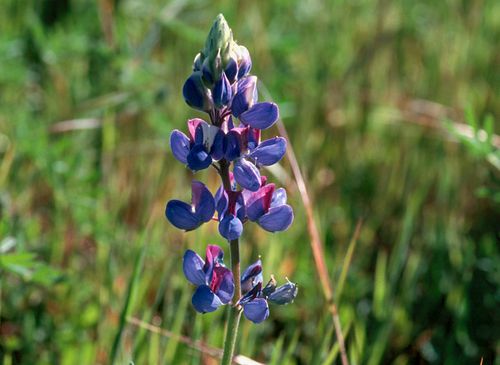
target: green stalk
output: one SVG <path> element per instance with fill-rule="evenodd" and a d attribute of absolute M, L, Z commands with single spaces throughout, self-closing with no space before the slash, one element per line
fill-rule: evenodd
<path fill-rule="evenodd" d="M 231 365 L 237 338 L 239 323 L 241 316 L 241 309 L 236 304 L 241 296 L 240 273 L 239 241 L 238 239 L 237 239 L 230 241 L 231 271 L 232 270 L 235 285 L 235 289 L 232 301 L 234 305 L 229 308 L 229 314 L 226 331 L 223 354 L 221 365 Z M 223 159 L 220 163 L 220 173 L 225 191 L 231 191 L 229 173 L 229 163 Z"/>

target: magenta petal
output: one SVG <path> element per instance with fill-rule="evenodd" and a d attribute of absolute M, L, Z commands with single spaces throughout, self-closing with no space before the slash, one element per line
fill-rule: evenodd
<path fill-rule="evenodd" d="M 260 323 L 266 319 L 269 315 L 269 309 L 268 304 L 266 300 L 262 298 L 257 298 L 243 305 L 244 313 L 245 317 L 251 321 L 255 323 Z"/>
<path fill-rule="evenodd" d="M 215 295 L 207 285 L 202 285 L 197 288 L 192 298 L 192 303 L 194 307 L 198 312 L 203 313 L 212 312 L 216 310 L 219 306 L 223 305 L 223 304 L 217 295 Z"/>
<path fill-rule="evenodd" d="M 246 208 L 246 213 L 248 217 L 252 221 L 256 221 L 262 216 L 269 210 L 275 186 L 274 184 L 268 184 L 263 186 L 256 192 L 249 194 L 245 202 Z"/>
<path fill-rule="evenodd" d="M 204 263 L 201 257 L 192 250 L 187 250 L 184 255 L 183 260 L 183 270 L 186 277 L 191 283 L 198 286 L 206 284 L 206 278 L 205 273 L 203 269 Z"/>
<path fill-rule="evenodd" d="M 281 206 L 272 208 L 264 215 L 258 220 L 258 224 L 264 229 L 270 232 L 283 231 L 289 227 L 293 221 L 293 211 L 290 206 L 285 204 Z"/>
<path fill-rule="evenodd" d="M 197 127 L 201 124 L 203 123 L 207 124 L 206 123 L 203 119 L 198 118 L 195 118 L 188 120 L 187 124 L 190 135 L 193 142 L 195 141 L 195 136 Z"/>
<path fill-rule="evenodd" d="M 233 297 L 235 287 L 232 272 L 228 269 L 224 267 L 214 267 L 214 275 L 212 283 L 212 289 L 219 298 L 223 304 L 229 303 Z"/>
<path fill-rule="evenodd" d="M 267 102 L 263 102 L 254 104 L 249 110 L 240 115 L 239 119 L 245 124 L 249 125 L 253 128 L 261 129 L 262 130 L 270 128 L 279 118 L 279 113 L 277 105 L 273 103 Z"/>

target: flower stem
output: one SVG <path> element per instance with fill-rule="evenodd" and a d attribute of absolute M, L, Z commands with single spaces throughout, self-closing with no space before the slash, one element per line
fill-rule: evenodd
<path fill-rule="evenodd" d="M 230 245 L 231 267 L 233 275 L 235 287 L 233 298 L 233 305 L 229 309 L 229 313 L 224 344 L 223 357 L 220 365 L 231 365 L 238 332 L 239 323 L 241 316 L 241 309 L 236 304 L 241 296 L 240 273 L 239 241 L 238 239 L 229 241 Z M 224 159 L 220 161 L 220 173 L 222 180 L 224 189 L 227 191 L 231 191 L 229 171 L 229 163 Z"/>

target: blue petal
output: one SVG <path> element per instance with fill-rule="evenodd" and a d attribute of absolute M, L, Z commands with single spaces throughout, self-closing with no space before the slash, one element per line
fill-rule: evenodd
<path fill-rule="evenodd" d="M 296 297 L 298 292 L 298 288 L 296 284 L 291 282 L 289 282 L 277 288 L 274 292 L 269 295 L 268 300 L 275 304 L 281 305 L 285 305 L 291 303 Z"/>
<path fill-rule="evenodd" d="M 221 235 L 229 241 L 237 239 L 241 236 L 243 229 L 243 224 L 238 218 L 231 214 L 226 214 L 220 223 L 218 228 Z"/>
<path fill-rule="evenodd" d="M 189 231 L 194 229 L 198 227 L 201 223 L 199 219 L 194 213 L 190 204 L 177 200 L 172 200 L 167 203 L 165 214 L 167 218 L 175 227 Z"/>
<path fill-rule="evenodd" d="M 225 158 L 229 161 L 233 161 L 241 156 L 241 136 L 236 132 L 231 130 L 227 134 L 225 138 L 224 143 Z"/>
<path fill-rule="evenodd" d="M 215 293 L 219 298 L 223 304 L 229 303 L 233 297 L 235 288 L 232 272 L 228 269 L 224 267 L 214 267 L 214 273 L 215 273 L 213 286 L 215 290 Z"/>
<path fill-rule="evenodd" d="M 219 130 L 215 136 L 210 152 L 210 154 L 213 160 L 219 160 L 224 157 L 224 145 L 225 135 L 223 131 Z"/>
<path fill-rule="evenodd" d="M 183 87 L 183 95 L 185 100 L 188 105 L 196 109 L 204 111 L 210 111 L 213 107 L 213 102 L 210 95 L 204 85 L 201 76 L 201 72 L 194 72 L 186 81 Z"/>
<path fill-rule="evenodd" d="M 260 144 L 250 153 L 249 157 L 253 158 L 258 164 L 266 166 L 270 166 L 276 163 L 281 160 L 285 153 L 287 144 L 285 138 L 281 137 L 274 137 L 276 138 L 269 139 L 265 141 Z"/>
<path fill-rule="evenodd" d="M 206 151 L 203 145 L 198 144 L 193 146 L 189 153 L 187 157 L 187 163 L 189 168 L 194 171 L 202 170 L 209 167 L 212 163 L 212 159 L 210 155 Z"/>
<path fill-rule="evenodd" d="M 247 111 L 254 103 L 256 99 L 256 88 L 257 76 L 248 76 L 238 82 L 238 87 L 237 92 L 232 101 L 231 108 L 232 113 L 235 117 L 239 117 L 243 113 Z"/>
<path fill-rule="evenodd" d="M 170 144 L 172 152 L 175 158 L 184 164 L 187 164 L 187 156 L 190 150 L 190 141 L 188 137 L 183 133 L 178 130 L 174 130 L 171 134 L 170 139 Z"/>
<path fill-rule="evenodd" d="M 270 206 L 272 208 L 280 206 L 286 204 L 287 200 L 287 196 L 286 191 L 284 188 L 280 188 L 276 190 L 275 190 L 273 194 L 272 199 Z"/>
<path fill-rule="evenodd" d="M 269 211 L 258 220 L 258 224 L 264 229 L 270 232 L 283 231 L 289 227 L 293 221 L 293 211 L 290 206 L 285 204 L 280 206 L 269 209 Z"/>
<path fill-rule="evenodd" d="M 235 81 L 238 71 L 238 65 L 236 61 L 232 58 L 230 58 L 226 67 L 224 71 L 230 83 L 232 83 Z"/>
<path fill-rule="evenodd" d="M 266 300 L 262 298 L 257 298 L 247 303 L 243 306 L 244 312 L 245 317 L 251 321 L 255 323 L 260 323 L 266 319 L 269 315 L 269 308 Z"/>
<path fill-rule="evenodd" d="M 198 181 L 192 181 L 192 204 L 194 208 L 195 213 L 199 219 L 203 222 L 207 222 L 211 220 L 215 212 L 215 201 L 211 193 L 206 186 L 202 183 Z"/>
<path fill-rule="evenodd" d="M 219 219 L 221 219 L 227 208 L 228 202 L 228 198 L 227 194 L 224 189 L 222 185 L 217 191 L 215 197 L 216 207 L 216 211 L 217 209 Z"/>
<path fill-rule="evenodd" d="M 212 312 L 216 310 L 220 306 L 224 304 L 221 301 L 211 290 L 207 285 L 202 285 L 197 288 L 192 298 L 192 303 L 197 312 L 203 313 Z"/>
<path fill-rule="evenodd" d="M 247 111 L 240 115 L 239 119 L 246 125 L 250 125 L 251 127 L 263 130 L 269 128 L 278 120 L 279 114 L 278 108 L 276 104 L 268 102 L 264 102 L 262 103 L 258 103 L 254 105 Z"/>
<path fill-rule="evenodd" d="M 244 294 L 253 288 L 259 281 L 262 282 L 262 263 L 260 259 L 254 263 L 247 268 L 241 276 L 241 289 Z"/>
<path fill-rule="evenodd" d="M 239 185 L 244 188 L 251 191 L 256 191 L 260 189 L 261 183 L 261 178 L 260 173 L 258 169 L 255 165 L 248 161 L 242 158 L 235 162 L 233 172 L 234 178 Z"/>
<path fill-rule="evenodd" d="M 232 90 L 231 85 L 228 79 L 224 73 L 222 73 L 222 77 L 215 83 L 213 90 L 213 94 L 212 94 L 215 105 L 219 108 L 228 104 L 232 97 Z"/>
<path fill-rule="evenodd" d="M 204 262 L 200 256 L 191 250 L 187 250 L 184 255 L 183 260 L 183 270 L 186 277 L 191 283 L 198 286 L 206 284 L 206 278 L 205 273 L 203 269 L 204 265 Z"/>

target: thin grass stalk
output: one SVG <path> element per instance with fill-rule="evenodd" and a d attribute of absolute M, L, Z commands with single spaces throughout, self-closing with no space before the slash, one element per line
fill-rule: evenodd
<path fill-rule="evenodd" d="M 289 137 L 283 122 L 280 117 L 276 124 L 279 131 L 280 135 L 286 138 L 288 143 L 286 153 L 291 166 L 298 189 L 306 211 L 308 231 L 311 238 L 310 242 L 313 255 L 315 261 L 315 265 L 321 284 L 324 296 L 327 302 L 328 308 L 332 315 L 336 336 L 338 342 L 343 365 L 349 365 L 345 347 L 345 342 L 342 330 L 339 316 L 337 306 L 334 299 L 333 291 L 333 287 L 330 281 L 328 272 L 325 260 L 325 256 L 323 246 L 317 226 L 315 222 L 312 205 L 305 182 L 303 177 Z M 270 93 L 263 83 L 259 80 L 260 88 L 267 100 L 272 100 Z"/>

